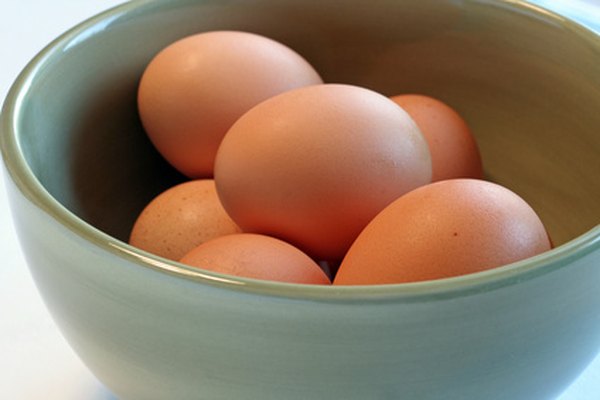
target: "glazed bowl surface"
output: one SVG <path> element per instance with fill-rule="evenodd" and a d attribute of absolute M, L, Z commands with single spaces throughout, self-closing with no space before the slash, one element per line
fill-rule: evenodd
<path fill-rule="evenodd" d="M 91 371 L 121 399 L 545 399 L 559 395 L 595 356 L 600 348 L 600 178 L 600 38 L 577 24 L 538 7 L 521 2 L 492 0 L 301 1 L 297 0 L 207 1 L 132 1 L 86 21 L 56 39 L 29 64 L 12 87 L 3 107 L 0 143 L 12 209 L 21 244 L 39 290 L 64 335 Z M 210 273 L 156 257 L 125 243 L 136 215 L 155 194 L 184 179 L 162 160 L 143 132 L 136 109 L 136 90 L 143 68 L 163 46 L 192 33 L 225 29 L 255 32 L 285 43 L 311 62 L 327 82 L 356 84 L 390 95 L 410 92 L 427 94 L 449 103 L 467 119 L 481 148 L 487 179 L 509 187 L 528 201 L 543 219 L 557 248 L 533 258 L 485 272 L 443 280 L 396 285 L 333 287 L 266 282 Z"/>

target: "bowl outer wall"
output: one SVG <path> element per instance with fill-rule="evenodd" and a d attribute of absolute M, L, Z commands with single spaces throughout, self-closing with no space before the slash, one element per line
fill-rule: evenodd
<path fill-rule="evenodd" d="M 598 347 L 598 229 L 569 244 L 557 255 L 542 258 L 536 269 L 516 266 L 470 279 L 458 279 L 431 285 L 395 285 L 385 288 L 342 288 L 325 292 L 319 288 L 301 288 L 283 285 L 267 285 L 212 275 L 188 278 L 183 267 L 166 264 L 93 230 L 61 208 L 11 163 L 18 154 L 5 155 L 12 180 L 8 187 L 19 236 L 37 284 L 57 321 L 75 349 L 98 376 L 122 398 L 197 398 L 200 393 L 207 398 L 394 398 L 401 392 L 408 398 L 544 398 L 559 391 L 593 356 Z M 6 105 L 3 115 L 3 131 L 8 132 L 6 115 L 16 103 Z M 114 18 L 103 29 L 124 21 Z M 8 147 L 3 133 L 3 152 Z M 154 268 L 139 267 L 150 262 Z"/>
<path fill-rule="evenodd" d="M 90 369 L 122 399 L 207 398 L 295 399 L 366 398 L 428 398 L 544 399 L 557 394 L 592 360 L 600 341 L 600 302 L 597 287 L 600 275 L 595 252 L 576 260 L 572 266 L 515 284 L 462 296 L 397 299 L 343 301 L 288 298 L 225 289 L 142 268 L 136 263 L 95 247 L 23 197 L 10 182 L 9 192 L 24 253 L 44 299 L 67 339 Z"/>

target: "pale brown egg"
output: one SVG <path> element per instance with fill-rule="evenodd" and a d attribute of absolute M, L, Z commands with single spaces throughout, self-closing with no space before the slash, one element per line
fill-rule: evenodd
<path fill-rule="evenodd" d="M 219 196 L 226 210 L 244 231 L 262 233 L 281 238 L 295 245 L 317 260 L 340 260 L 363 227 L 384 207 L 401 195 L 419 186 L 429 183 L 431 178 L 431 162 L 427 144 L 416 125 L 406 112 L 385 96 L 364 88 L 349 85 L 327 84 L 296 89 L 268 99 L 250 110 L 235 123 L 224 138 L 216 158 L 215 179 Z"/>
<path fill-rule="evenodd" d="M 206 241 L 219 236 L 241 232 L 240 228 L 232 221 L 223 208 L 217 196 L 213 180 L 194 180 L 177 185 L 163 192 L 153 199 L 143 210 L 136 220 L 129 239 L 130 244 L 154 254 L 176 261 L 193 248 Z"/>
<path fill-rule="evenodd" d="M 215 272 L 250 278 L 293 283 L 312 284 L 331 284 L 330 280 L 319 266 L 307 255 L 293 246 L 281 240 L 263 235 L 243 233 L 220 237 L 204 243 L 193 249 L 180 260 L 181 263 Z"/>
<path fill-rule="evenodd" d="M 517 194 L 497 184 L 475 179 L 454 179 L 434 183 L 417 189 L 403 196 L 388 206 L 369 223 L 349 250 L 340 267 L 334 280 L 335 285 L 353 285 L 399 283 L 437 279 L 472 273 L 498 267 L 530 257 L 551 249 L 550 241 L 541 221 L 533 209 Z"/>
<path fill-rule="evenodd" d="M 414 120 L 427 140 L 430 150 L 432 161 L 432 182 L 455 178 L 483 178 L 482 162 L 478 146 L 465 120 L 453 109 L 441 101 L 431 97 L 417 94 L 406 94 L 390 97 L 393 101 L 402 107 Z"/>
<path fill-rule="evenodd" d="M 223 135 L 244 112 L 265 99 L 288 90 L 303 86 L 322 83 L 320 76 L 304 58 L 283 44 L 256 34 L 232 31 L 214 31 L 194 35 L 178 40 L 158 53 L 148 65 L 141 79 L 138 94 L 138 107 L 142 123 L 151 141 L 168 162 L 181 172 L 192 178 L 212 177 L 215 154 Z"/>

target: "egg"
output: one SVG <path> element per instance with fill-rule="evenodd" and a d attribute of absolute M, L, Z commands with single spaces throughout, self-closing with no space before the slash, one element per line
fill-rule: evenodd
<path fill-rule="evenodd" d="M 176 261 L 199 244 L 219 236 L 241 232 L 240 228 L 235 224 L 222 207 L 217 195 L 214 180 L 196 180 L 185 182 L 170 188 L 157 196 L 146 206 L 137 218 L 130 235 L 129 244 L 154 254 Z"/>
<path fill-rule="evenodd" d="M 418 188 L 394 201 L 373 219 L 354 242 L 340 266 L 334 281 L 334 285 L 354 285 L 400 283 L 439 279 L 482 271 L 512 263 L 550 250 L 551 246 L 546 230 L 535 211 L 518 195 L 506 188 L 494 183 L 473 179 L 453 179 L 438 182 Z"/>
<path fill-rule="evenodd" d="M 417 94 L 406 94 L 390 97 L 393 101 L 402 107 L 413 119 L 420 128 L 428 143 L 432 160 L 432 181 L 456 178 L 483 178 L 482 162 L 478 146 L 465 120 L 451 107 L 439 100 L 431 97 Z"/>
<path fill-rule="evenodd" d="M 179 262 L 192 266 L 220 273 L 250 278 L 292 283 L 313 284 L 331 284 L 330 280 L 319 266 L 307 255 L 293 246 L 278 239 L 263 235 L 246 233 L 223 236 L 206 242 L 191 250 Z"/>
<path fill-rule="evenodd" d="M 288 47 L 271 39 L 253 33 L 233 31 L 212 31 L 185 37 L 164 48 L 152 59 L 142 75 L 138 91 L 138 109 L 143 126 L 153 144 L 169 163 L 181 172 L 191 178 L 211 178 L 213 172 L 214 158 L 221 139 L 234 122 L 246 111 L 263 100 L 288 90 L 303 86 L 322 83 L 320 76 L 306 60 Z"/>
<path fill-rule="evenodd" d="M 324 84 L 295 89 L 266 100 L 245 113 L 231 128 L 222 141 L 215 161 L 215 180 L 218 194 L 225 209 L 243 230 L 278 237 L 298 247 L 315 259 L 329 261 L 340 260 L 361 230 L 383 208 L 404 193 L 431 181 L 431 162 L 427 143 L 408 114 L 387 97 L 365 88 L 339 84 Z"/>

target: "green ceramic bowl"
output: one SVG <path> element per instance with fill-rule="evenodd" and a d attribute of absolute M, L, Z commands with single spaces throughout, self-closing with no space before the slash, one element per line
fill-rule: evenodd
<path fill-rule="evenodd" d="M 1 148 L 8 179 L 8 190 L 20 240 L 37 285 L 65 337 L 97 377 L 122 399 L 348 399 L 544 399 L 559 394 L 585 367 L 600 349 L 600 203 L 600 39 L 589 31 L 557 15 L 519 1 L 471 0 L 316 1 L 296 0 L 134 1 L 106 12 L 70 30 L 44 49 L 21 74 L 8 96 L 2 114 Z M 327 81 L 362 85 L 389 95 L 414 91 L 438 97 L 455 107 L 468 120 L 481 146 L 487 177 L 520 193 L 539 212 L 558 248 L 540 256 L 490 271 L 446 280 L 410 284 L 336 288 L 273 283 L 202 272 L 137 250 L 124 243 L 136 215 L 152 195 L 182 179 L 163 162 L 144 135 L 136 111 L 136 86 L 146 64 L 158 50 L 181 36 L 219 28 L 258 32 L 287 44 L 309 59 Z"/>

